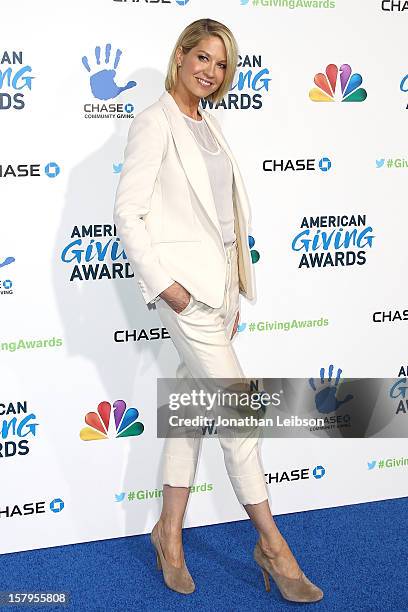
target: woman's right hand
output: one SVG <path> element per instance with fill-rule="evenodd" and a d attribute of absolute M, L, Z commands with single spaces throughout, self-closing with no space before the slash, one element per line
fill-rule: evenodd
<path fill-rule="evenodd" d="M 190 300 L 191 295 L 181 284 L 176 281 L 171 285 L 167 288 L 161 293 L 160 292 L 160 297 L 165 300 L 168 305 L 178 314 L 186 308 Z"/>

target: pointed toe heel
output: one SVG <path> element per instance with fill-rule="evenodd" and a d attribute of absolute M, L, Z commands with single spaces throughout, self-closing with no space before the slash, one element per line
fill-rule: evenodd
<path fill-rule="evenodd" d="M 156 561 L 158 570 L 162 570 L 165 583 L 170 589 L 183 594 L 189 594 L 193 593 L 195 589 L 195 585 L 184 561 L 182 568 L 177 568 L 166 561 L 160 541 L 156 524 L 151 533 L 151 541 L 156 553 Z"/>
<path fill-rule="evenodd" d="M 301 603 L 312 602 L 316 602 L 322 599 L 324 595 L 322 590 L 311 582 L 302 571 L 298 578 L 290 578 L 276 572 L 272 566 L 271 559 L 264 554 L 258 543 L 257 543 L 254 550 L 254 558 L 256 562 L 261 568 L 264 580 L 266 592 L 270 592 L 270 585 L 269 576 L 271 576 L 283 597 L 288 600 Z"/>

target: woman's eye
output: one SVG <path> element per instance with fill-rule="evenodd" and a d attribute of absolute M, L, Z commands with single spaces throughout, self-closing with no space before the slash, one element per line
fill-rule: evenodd
<path fill-rule="evenodd" d="M 206 56 L 200 55 L 197 57 L 201 60 L 207 60 L 208 58 Z M 219 64 L 219 65 L 224 71 L 226 68 L 226 64 Z"/>

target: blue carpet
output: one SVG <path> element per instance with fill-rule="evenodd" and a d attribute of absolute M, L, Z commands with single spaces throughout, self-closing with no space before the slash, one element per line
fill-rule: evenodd
<path fill-rule="evenodd" d="M 62 590 L 71 592 L 71 606 L 30 606 L 22 608 L 33 612 L 63 610 L 102 612 L 135 610 L 223 610 L 227 611 L 314 610 L 337 612 L 406 612 L 408 608 L 407 544 L 408 524 L 406 498 L 327 509 L 276 516 L 275 520 L 306 575 L 324 591 L 325 597 L 319 603 L 297 604 L 283 600 L 271 578 L 271 593 L 265 593 L 262 575 L 252 558 L 252 551 L 257 538 L 249 520 L 239 522 L 184 530 L 185 555 L 197 588 L 193 595 L 183 596 L 168 590 L 162 580 L 162 574 L 156 569 L 154 552 L 146 535 L 2 555 L 0 566 L 0 590 L 27 591 Z M 8 606 L 9 611 L 17 606 Z"/>

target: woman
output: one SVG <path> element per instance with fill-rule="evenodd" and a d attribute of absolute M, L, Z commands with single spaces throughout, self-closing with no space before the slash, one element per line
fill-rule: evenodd
<path fill-rule="evenodd" d="M 240 172 L 215 118 L 198 105 L 203 97 L 216 103 L 230 90 L 238 60 L 237 44 L 231 31 L 220 22 L 202 18 L 187 26 L 179 37 L 170 58 L 164 92 L 158 101 L 140 113 L 131 124 L 124 162 L 116 197 L 114 218 L 117 230 L 136 275 L 146 303 L 155 302 L 160 316 L 182 360 L 177 371 L 177 378 L 243 378 L 243 372 L 231 343 L 238 326 L 240 293 L 250 299 L 255 296 L 251 258 L 247 240 L 249 217 L 249 206 Z M 260 535 L 253 555 L 262 570 L 267 591 L 271 574 L 285 599 L 300 602 L 317 601 L 323 597 L 322 591 L 308 580 L 299 567 L 271 515 L 257 438 L 220 439 L 228 474 L 235 492 Z M 185 563 L 182 545 L 182 524 L 200 448 L 201 438 L 167 439 L 164 451 L 163 502 L 161 517 L 153 529 L 151 538 L 167 587 L 182 593 L 193 593 L 195 586 Z"/>

